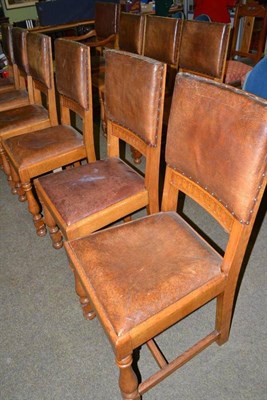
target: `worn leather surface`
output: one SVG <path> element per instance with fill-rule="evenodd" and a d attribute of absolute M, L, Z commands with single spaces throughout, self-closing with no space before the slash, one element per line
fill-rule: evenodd
<path fill-rule="evenodd" d="M 91 90 L 91 81 L 90 58 L 90 51 L 88 47 L 79 43 L 61 39 L 55 40 L 56 81 L 57 90 L 62 94 L 75 101 L 87 110 L 89 107 L 89 90 Z M 84 87 L 89 88 L 84 91 Z"/>
<path fill-rule="evenodd" d="M 142 54 L 144 37 L 145 19 L 145 15 L 135 14 L 130 13 L 122 12 L 120 16 L 119 41 L 119 49 L 137 54 Z"/>
<path fill-rule="evenodd" d="M 202 239 L 175 213 L 159 213 L 139 220 L 103 231 L 78 240 L 68 242 L 85 274 L 82 281 L 89 283 L 92 291 L 105 311 L 106 318 L 112 325 L 118 336 L 122 336 L 138 325 L 206 283 L 220 276 L 224 279 L 220 271 L 221 257 Z"/>
<path fill-rule="evenodd" d="M 48 115 L 47 111 L 44 107 L 36 105 L 29 105 L 27 106 L 18 108 L 4 111 L 0 113 L 0 136 L 7 133 L 12 131 L 16 128 L 22 128 L 28 126 L 33 125 L 40 122 L 48 120 Z"/>
<path fill-rule="evenodd" d="M 39 162 L 44 162 L 57 156 L 80 149 L 84 147 L 83 142 L 82 135 L 77 132 L 76 130 L 71 127 L 63 125 L 58 125 L 60 126 L 51 127 L 34 132 L 9 138 L 4 141 L 4 146 L 15 160 L 17 165 L 22 169 L 26 168 Z"/>
<path fill-rule="evenodd" d="M 0 112 L 13 108 L 24 106 L 28 104 L 29 104 L 29 99 L 28 94 L 26 90 L 13 90 L 8 92 L 0 94 Z"/>
<path fill-rule="evenodd" d="M 68 226 L 88 216 L 106 208 L 145 189 L 143 178 L 119 159 L 109 159 L 107 160 L 101 160 L 75 168 L 40 178 L 39 182 L 50 198 L 59 213 Z"/>
<path fill-rule="evenodd" d="M 51 49 L 51 38 L 46 35 L 29 32 L 27 36 L 27 47 L 29 67 L 30 73 L 34 79 L 36 79 L 43 83 L 47 88 L 51 88 L 53 80 L 53 71 L 51 59 L 52 50 Z"/>
<path fill-rule="evenodd" d="M 222 78 L 223 69 L 227 48 L 228 39 L 230 32 L 228 24 L 217 23 L 213 22 L 193 21 L 186 20 L 183 24 L 181 43 L 179 61 L 179 68 L 185 69 L 194 72 L 198 72 L 212 77 L 213 78 Z"/>
<path fill-rule="evenodd" d="M 173 18 L 169 18 L 149 15 L 147 17 L 145 37 L 144 54 L 145 56 L 150 57 L 165 63 L 177 65 L 179 53 L 179 47 L 181 31 L 182 21 L 181 19 Z"/>
<path fill-rule="evenodd" d="M 159 122 L 159 111 L 160 106 L 158 93 L 161 89 L 163 84 L 164 66 L 161 62 L 146 58 L 145 60 L 140 56 L 129 53 L 112 50 L 106 50 L 105 96 L 105 101 L 106 111 L 108 119 L 128 128 L 140 137 L 147 143 L 153 146 L 157 143 L 156 133 Z"/>
<path fill-rule="evenodd" d="M 263 179 L 263 175 L 266 171 L 267 155 L 267 101 L 256 97 L 238 89 L 206 79 L 187 74 L 177 74 L 167 133 L 166 162 L 204 188 L 233 213 L 240 221 L 248 222 Z"/>
<path fill-rule="evenodd" d="M 98 37 L 102 38 L 106 38 L 111 35 L 117 33 L 119 20 L 120 5 L 116 3 L 102 2 L 96 2 L 95 7 L 95 30 Z"/>
<path fill-rule="evenodd" d="M 25 72 L 25 74 L 29 75 L 29 68 L 27 50 L 26 42 L 28 33 L 26 29 L 23 29 L 18 27 L 14 27 L 12 30 L 13 50 L 15 63 L 17 64 L 18 68 Z"/>
<path fill-rule="evenodd" d="M 14 64 L 14 55 L 13 51 L 12 34 L 12 25 L 8 23 L 5 23 L 1 25 L 2 45 L 3 51 L 7 58 L 10 64 Z"/>

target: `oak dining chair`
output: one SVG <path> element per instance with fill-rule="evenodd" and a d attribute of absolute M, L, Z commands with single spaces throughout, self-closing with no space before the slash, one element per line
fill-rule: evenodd
<path fill-rule="evenodd" d="M 233 30 L 233 34 L 230 52 L 229 60 L 227 60 L 224 82 L 235 86 L 241 86 L 245 76 L 260 60 L 263 56 L 266 43 L 267 29 L 267 7 L 257 2 L 246 2 L 246 4 L 239 3 L 236 9 Z M 252 40 L 254 39 L 256 34 L 256 40 Z"/>
<path fill-rule="evenodd" d="M 14 89 L 4 93 L 0 93 L 0 112 L 10 109 L 19 107 L 34 103 L 33 95 L 32 78 L 29 71 L 28 57 L 27 53 L 26 38 L 28 33 L 26 29 L 23 29 L 15 26 L 12 30 L 12 36 L 14 59 L 15 65 L 16 65 L 19 83 L 19 89 Z"/>
<path fill-rule="evenodd" d="M 106 53 L 106 64 L 105 93 L 107 120 L 107 149 L 108 157 L 86 165 L 41 177 L 35 180 L 35 187 L 42 205 L 44 214 L 44 222 L 48 226 L 54 248 L 61 248 L 63 237 L 67 239 L 83 236 L 121 219 L 127 218 L 136 211 L 145 208 L 150 212 L 156 212 L 159 208 L 159 192 L 158 187 L 162 121 L 166 68 L 165 64 L 146 58 L 131 53 L 108 49 Z M 134 169 L 123 157 L 123 144 L 134 145 L 142 154 L 146 160 L 144 176 Z"/>
<path fill-rule="evenodd" d="M 167 165 L 161 212 L 118 226 L 114 226 L 83 238 L 66 241 L 65 246 L 75 277 L 76 289 L 86 318 L 97 316 L 112 346 L 119 371 L 119 387 L 123 399 L 139 400 L 145 393 L 212 343 L 223 344 L 228 340 L 233 312 L 233 307 L 240 270 L 251 232 L 266 185 L 267 121 L 267 102 L 235 88 L 201 77 L 180 72 L 176 78 L 167 134 L 166 157 Z M 159 348 L 156 337 L 212 300 L 216 300 L 216 309 L 210 332 L 191 347 L 171 361 L 167 360 Z M 212 232 L 205 232 L 211 240 L 201 234 L 196 227 L 185 220 L 177 201 L 180 191 L 190 197 L 212 217 L 229 236 L 224 251 L 220 252 L 210 243 L 216 239 Z M 133 368 L 134 352 L 146 343 L 160 369 L 141 383 L 136 374 L 136 361 Z M 175 388 L 175 398 L 179 397 L 179 388 Z M 190 373 L 186 377 L 190 383 Z"/>
<path fill-rule="evenodd" d="M 46 35 L 28 32 L 26 41 L 29 67 L 29 71 L 32 78 L 33 92 L 34 103 L 21 107 L 11 109 L 0 112 L 0 155 L 2 159 L 3 166 L 5 171 L 9 171 L 9 167 L 2 146 L 2 140 L 6 139 L 10 137 L 20 135 L 37 130 L 57 125 L 58 123 L 53 71 L 51 43 L 51 38 Z M 14 192 L 16 192 L 10 176 L 8 178 Z"/>
<path fill-rule="evenodd" d="M 33 217 L 34 224 L 39 235 L 42 236 L 47 232 L 39 226 L 43 226 L 39 202 L 32 189 L 32 180 L 36 177 L 52 171 L 60 167 L 68 167 L 80 165 L 82 161 L 91 162 L 96 160 L 94 143 L 93 124 L 93 114 L 90 57 L 90 49 L 82 44 L 58 38 L 55 42 L 56 85 L 59 97 L 61 121 L 59 125 L 8 138 L 2 141 L 3 148 L 7 158 L 10 169 L 7 174 L 11 179 L 22 202 L 26 196 L 28 203 L 28 208 Z M 77 129 L 78 120 L 83 129 Z M 75 120 L 75 124 L 70 123 Z"/>

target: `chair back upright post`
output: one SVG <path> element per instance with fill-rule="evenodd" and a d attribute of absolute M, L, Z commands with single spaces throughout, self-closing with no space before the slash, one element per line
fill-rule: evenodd
<path fill-rule="evenodd" d="M 219 82 L 223 82 L 225 71 L 230 35 L 230 24 L 225 24 L 213 22 L 195 21 L 188 20 L 183 22 L 182 35 L 179 56 L 178 67 L 180 72 L 188 72 L 215 80 Z"/>
<path fill-rule="evenodd" d="M 43 105 L 43 94 L 45 97 L 45 101 L 49 116 L 51 126 L 54 126 L 58 124 L 58 120 L 55 93 L 53 70 L 53 68 L 51 38 L 46 35 L 28 32 L 27 37 L 27 51 L 30 75 L 32 76 L 33 84 L 33 89 L 34 103 L 36 104 Z"/>
<path fill-rule="evenodd" d="M 233 31 L 232 46 L 231 44 L 230 58 L 233 59 L 237 57 L 249 60 L 252 65 L 255 65 L 263 56 L 267 32 L 267 8 L 256 2 L 248 2 L 250 3 L 243 4 L 239 3 L 236 10 L 235 15 Z M 259 34 L 256 49 L 251 49 L 251 45 L 254 29 L 256 22 L 261 24 L 258 30 Z"/>
<path fill-rule="evenodd" d="M 136 67 L 133 75 L 129 66 L 125 63 L 126 53 L 115 53 L 111 49 L 106 52 L 105 108 L 107 115 L 107 134 L 108 156 L 118 158 L 120 154 L 119 149 L 119 141 L 121 140 L 138 150 L 146 158 L 145 175 L 145 185 L 149 194 L 149 199 L 148 212 L 153 213 L 159 211 L 159 205 L 158 201 L 159 193 L 159 167 L 161 143 L 164 96 L 166 73 L 166 65 L 162 63 L 154 62 L 154 74 L 150 74 L 153 67 L 153 59 L 150 63 L 146 63 L 137 55 L 129 54 L 131 61 L 131 67 Z M 120 78 L 127 72 L 127 85 L 126 89 Z M 154 79 L 162 85 L 156 89 L 152 83 Z M 158 89 L 162 94 L 156 103 L 152 100 L 158 96 Z M 135 76 L 142 76 L 142 79 L 138 79 L 138 84 L 137 86 Z M 143 91 L 146 96 L 141 96 Z M 148 85 L 152 87 L 148 91 Z"/>
<path fill-rule="evenodd" d="M 20 83 L 17 70 L 17 67 L 15 63 L 14 56 L 13 48 L 12 33 L 12 29 L 13 29 L 12 25 L 8 23 L 5 23 L 1 25 L 2 42 L 3 51 L 6 57 L 7 58 L 9 71 L 14 80 L 15 89 L 19 89 L 20 87 L 19 85 Z"/>
<path fill-rule="evenodd" d="M 84 144 L 88 158 L 91 162 L 96 160 L 93 132 L 92 92 L 91 77 L 90 50 L 87 46 L 75 43 L 71 47 L 68 40 L 63 39 L 59 39 L 55 42 L 56 80 L 56 85 L 60 100 L 60 106 L 61 124 L 71 125 L 71 110 L 82 119 L 83 128 L 82 128 Z M 74 60 L 80 60 L 80 62 L 74 62 Z M 79 70 L 76 69 L 78 65 Z"/>

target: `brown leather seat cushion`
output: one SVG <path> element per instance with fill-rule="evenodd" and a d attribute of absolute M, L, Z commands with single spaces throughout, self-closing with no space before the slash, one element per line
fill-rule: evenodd
<path fill-rule="evenodd" d="M 43 163 L 47 160 L 60 156 L 60 154 L 64 155 L 68 152 L 72 152 L 84 147 L 82 136 L 76 130 L 68 126 L 61 125 L 52 127 L 22 135 L 12 137 L 5 140 L 5 147 L 9 149 L 15 160 L 16 164 L 20 166 L 20 169 L 27 168 L 39 162 Z"/>
<path fill-rule="evenodd" d="M 47 120 L 48 119 L 48 115 L 47 111 L 44 107 L 36 105 L 27 105 L 29 106 L 22 107 L 1 112 L 0 117 L 0 136 L 3 134 L 7 134 L 13 131 L 17 128 L 21 128 L 21 129 L 25 126 L 34 125 Z"/>
<path fill-rule="evenodd" d="M 119 159 L 98 160 L 91 164 L 87 164 L 80 167 L 67 170 L 39 178 L 39 182 L 50 198 L 59 213 L 68 226 L 84 218 L 108 207 L 143 190 L 145 191 L 144 182 L 143 178 L 132 169 Z"/>
<path fill-rule="evenodd" d="M 13 108 L 24 106 L 25 106 L 29 103 L 29 99 L 28 94 L 26 90 L 13 90 L 8 92 L 0 94 L 0 112 L 6 110 Z"/>
<path fill-rule="evenodd" d="M 124 224 L 68 243 L 79 263 L 79 269 L 86 274 L 86 281 L 91 289 L 91 294 L 95 296 L 105 314 L 118 336 L 124 335 L 137 325 L 143 322 L 188 294 L 204 285 L 215 281 L 222 282 L 224 278 L 220 268 L 222 259 L 212 248 L 193 231 L 191 227 L 174 212 L 165 212 L 152 215 L 129 224 Z"/>

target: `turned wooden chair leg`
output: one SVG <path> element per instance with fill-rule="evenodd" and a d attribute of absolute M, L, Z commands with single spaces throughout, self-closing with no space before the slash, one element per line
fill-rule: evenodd
<path fill-rule="evenodd" d="M 132 366 L 132 362 L 133 360 L 132 355 L 130 355 L 125 358 L 121 360 L 116 360 L 116 362 L 118 366 L 120 371 L 119 382 L 119 386 L 121 391 L 122 397 L 125 400 L 141 400 L 141 397 L 138 391 L 138 380 L 136 375 L 133 370 Z"/>
<path fill-rule="evenodd" d="M 88 320 L 90 320 L 94 319 L 96 315 L 88 299 L 85 291 L 77 274 L 74 270 L 75 284 L 75 289 L 77 294 L 79 298 L 83 313 L 84 318 Z"/>
<path fill-rule="evenodd" d="M 142 154 L 137 150 L 133 147 L 131 147 L 131 151 L 133 160 L 136 165 L 137 163 L 137 165 L 141 163 Z"/>
<path fill-rule="evenodd" d="M 10 168 L 11 180 L 10 184 L 12 188 L 12 192 L 13 194 L 17 194 L 19 197 L 19 201 L 21 202 L 25 202 L 26 200 L 26 195 L 21 183 L 20 178 L 18 174 L 11 164 L 10 163 Z"/>
<path fill-rule="evenodd" d="M 17 192 L 15 186 L 15 185 L 12 179 L 11 172 L 10 164 L 5 154 L 3 147 L 0 144 L 0 157 L 2 165 L 2 167 L 7 177 L 7 179 L 8 183 L 11 188 L 11 193 L 13 194 L 17 194 Z"/>
<path fill-rule="evenodd" d="M 35 227 L 37 235 L 42 237 L 46 235 L 46 228 L 41 214 L 41 210 L 39 205 L 32 191 L 32 186 L 31 182 L 24 182 L 23 184 L 22 182 L 22 187 L 26 195 L 28 203 L 28 208 L 33 217 L 33 220 Z"/>
<path fill-rule="evenodd" d="M 56 250 L 60 249 L 63 245 L 63 238 L 61 233 L 55 221 L 50 212 L 44 204 L 43 206 L 43 213 L 45 221 L 46 226 L 48 227 L 53 246 Z"/>
<path fill-rule="evenodd" d="M 226 290 L 224 293 L 219 296 L 218 296 L 217 300 L 216 311 L 216 330 L 221 333 L 217 340 L 217 344 L 219 345 L 223 345 L 227 341 L 229 337 L 232 318 L 234 299 L 234 293 L 229 293 L 228 294 Z"/>

